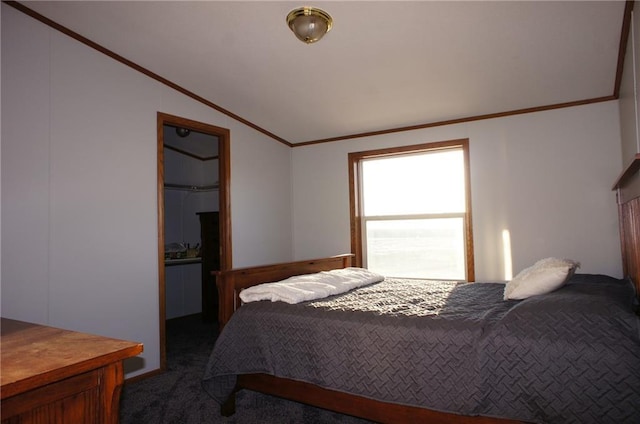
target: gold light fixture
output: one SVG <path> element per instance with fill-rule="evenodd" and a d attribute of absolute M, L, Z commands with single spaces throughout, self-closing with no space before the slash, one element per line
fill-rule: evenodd
<path fill-rule="evenodd" d="M 296 36 L 300 40 L 308 44 L 314 43 L 321 39 L 326 33 L 330 31 L 333 25 L 333 21 L 330 15 L 326 12 L 317 8 L 304 6 L 293 10 L 287 16 L 287 24 Z"/>

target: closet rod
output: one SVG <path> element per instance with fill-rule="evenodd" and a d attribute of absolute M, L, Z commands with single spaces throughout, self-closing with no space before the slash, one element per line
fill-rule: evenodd
<path fill-rule="evenodd" d="M 166 189 L 175 190 L 199 191 L 207 191 L 216 190 L 220 187 L 218 183 L 211 185 L 200 186 L 192 185 L 177 184 L 165 183 L 164 186 Z"/>

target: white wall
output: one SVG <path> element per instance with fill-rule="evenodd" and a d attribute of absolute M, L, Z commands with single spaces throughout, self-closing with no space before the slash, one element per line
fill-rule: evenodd
<path fill-rule="evenodd" d="M 630 31 L 625 57 L 620 89 L 620 121 L 622 145 L 622 166 L 626 169 L 640 152 L 640 10 L 633 10 Z M 640 196 L 640 175 L 637 174 L 628 181 L 626 186 L 621 193 L 621 199 L 625 201 Z"/>
<path fill-rule="evenodd" d="M 1 225 L 2 206 L 1 195 L 2 191 L 1 188 L 1 183 L 0 186 L 0 239 L 2 234 Z M 2 273 L 2 269 L 1 265 L 2 261 L 2 250 L 1 248 L 2 244 L 0 241 L 0 277 Z M 2 163 L 1 156 L 1 150 L 2 152 L 1 143 L 1 135 L 0 138 L 0 176 L 2 172 L 2 168 L 1 163 Z M 2 8 L 0 8 L 0 23 L 2 16 Z M 2 115 L 1 101 L 0 103 L 0 118 Z M 0 303 L 0 317 L 2 315 L 1 301 Z M 2 132 L 2 126 L 0 121 L 0 135 Z M 1 96 L 2 86 L 0 83 L 0 98 Z M 0 67 L 0 81 L 2 72 Z M 1 55 L 1 42 L 0 44 L 0 57 Z M 1 296 L 1 286 L 0 288 L 0 298 Z"/>
<path fill-rule="evenodd" d="M 640 152 L 640 135 L 639 131 L 640 117 L 640 10 L 633 10 L 632 16 L 630 32 L 625 56 L 625 60 L 621 82 L 620 93 L 620 107 L 621 123 L 622 145 L 622 160 L 624 166 L 628 166 L 631 162 L 636 154 Z"/>
<path fill-rule="evenodd" d="M 621 264 L 615 196 L 611 187 L 621 168 L 620 133 L 617 101 L 399 133 L 293 148 L 293 167 L 294 255 L 297 260 L 350 252 L 348 168 L 347 153 L 356 151 L 465 138 L 470 139 L 471 191 L 476 274 L 476 281 L 505 280 L 502 232 L 506 228 L 511 233 L 513 274 L 543 257 L 558 256 L 576 259 L 582 262 L 581 272 L 605 273 L 621 277 Z"/>
<path fill-rule="evenodd" d="M 231 129 L 231 209 L 234 265 L 243 266 L 291 259 L 290 149 L 245 126 L 85 46 L 2 4 L 2 244 L 2 316 L 143 342 L 142 367 L 134 370 L 129 365 L 127 377 L 159 368 L 158 260 L 157 256 L 156 115 L 159 111 Z"/>

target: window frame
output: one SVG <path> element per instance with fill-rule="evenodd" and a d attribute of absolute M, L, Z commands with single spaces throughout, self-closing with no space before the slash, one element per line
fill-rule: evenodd
<path fill-rule="evenodd" d="M 354 266 L 362 267 L 364 262 L 363 227 L 362 182 L 361 164 L 363 160 L 406 155 L 420 153 L 426 153 L 441 150 L 462 149 L 464 165 L 465 195 L 465 210 L 463 220 L 464 224 L 465 244 L 466 280 L 470 282 L 475 281 L 473 233 L 472 222 L 470 165 L 469 156 L 469 139 L 458 139 L 445 141 L 364 151 L 358 152 L 352 152 L 348 154 L 349 174 L 350 227 L 351 245 L 351 250 L 354 255 Z"/>

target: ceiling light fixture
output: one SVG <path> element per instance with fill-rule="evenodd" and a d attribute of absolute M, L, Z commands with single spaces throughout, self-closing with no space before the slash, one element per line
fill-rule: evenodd
<path fill-rule="evenodd" d="M 314 43 L 321 39 L 326 33 L 330 31 L 333 25 L 333 20 L 329 14 L 322 10 L 317 8 L 304 6 L 293 10 L 287 16 L 287 24 L 296 36 L 300 40 L 308 44 Z"/>
<path fill-rule="evenodd" d="M 176 127 L 176 133 L 178 136 L 183 138 L 188 136 L 189 135 L 191 131 L 189 129 L 181 127 Z"/>

